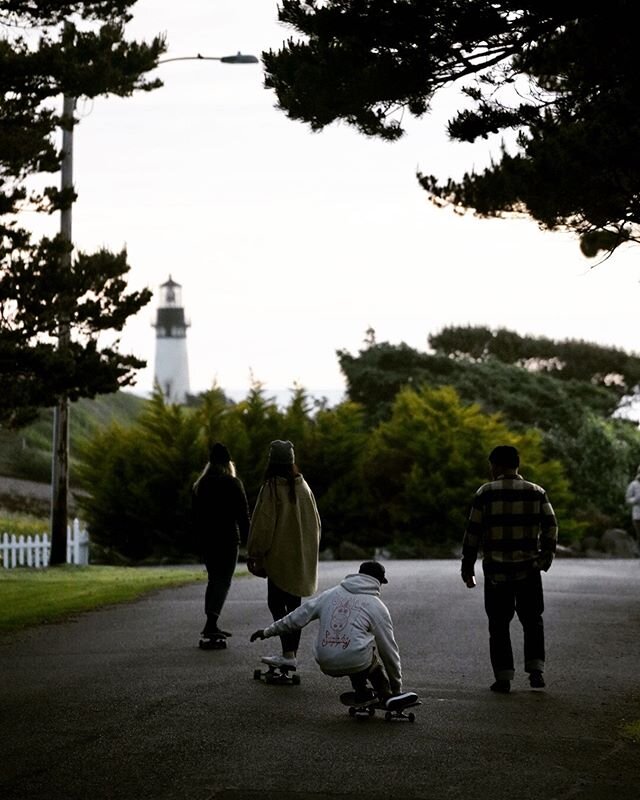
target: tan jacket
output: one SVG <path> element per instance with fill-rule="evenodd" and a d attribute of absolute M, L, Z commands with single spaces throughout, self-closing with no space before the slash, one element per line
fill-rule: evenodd
<path fill-rule="evenodd" d="M 317 589 L 318 556 L 321 528 L 320 520 L 314 496 L 302 475 L 298 475 L 295 480 L 296 504 L 290 502 L 288 481 L 279 477 L 265 483 L 262 487 L 252 515 L 247 547 L 248 557 L 256 560 L 259 566 L 265 566 L 268 578 L 281 590 L 300 597 L 312 595 Z"/>

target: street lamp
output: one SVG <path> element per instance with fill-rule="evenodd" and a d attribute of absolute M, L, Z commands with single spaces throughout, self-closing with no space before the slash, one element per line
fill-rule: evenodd
<path fill-rule="evenodd" d="M 198 54 L 195 56 L 175 57 L 158 61 L 158 65 L 175 61 L 192 60 L 212 60 L 219 61 L 223 63 L 239 64 L 248 63 L 254 64 L 259 62 L 259 59 L 253 55 L 243 54 L 239 51 L 234 55 L 221 57 L 205 56 Z"/>
<path fill-rule="evenodd" d="M 68 519 L 69 461 L 69 401 L 67 395 L 62 395 L 54 408 L 52 454 L 51 491 L 51 540 L 50 565 L 66 563 L 66 543 Z M 76 98 L 65 94 L 63 98 L 62 129 L 61 190 L 70 190 L 73 186 L 73 131 L 75 123 L 74 113 Z M 218 57 L 200 55 L 171 58 L 158 61 L 158 65 L 174 61 L 193 60 L 211 60 L 229 64 L 254 64 L 260 62 L 257 57 L 239 52 L 234 55 Z M 71 268 L 72 222 L 72 204 L 61 210 L 60 225 L 60 236 L 63 242 L 69 243 L 69 252 L 62 256 L 62 267 Z M 70 342 L 70 325 L 69 320 L 60 319 L 58 330 L 58 347 L 63 350 Z"/>

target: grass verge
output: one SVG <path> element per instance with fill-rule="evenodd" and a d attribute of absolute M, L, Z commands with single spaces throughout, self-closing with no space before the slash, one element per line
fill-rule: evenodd
<path fill-rule="evenodd" d="M 47 569 L 20 568 L 9 570 L 0 569 L 0 634 L 12 633 L 28 626 L 60 621 L 71 615 L 104 606 L 133 600 L 152 591 L 206 580 L 205 568 L 181 568 L 151 567 L 147 568 L 100 566 L 77 567 L 73 566 L 61 566 Z"/>

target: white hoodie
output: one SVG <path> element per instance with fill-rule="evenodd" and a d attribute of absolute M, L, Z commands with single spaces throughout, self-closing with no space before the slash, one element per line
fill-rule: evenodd
<path fill-rule="evenodd" d="M 301 629 L 314 619 L 319 619 L 319 629 L 314 648 L 315 659 L 324 673 L 335 677 L 353 674 L 366 669 L 371 665 L 375 648 L 385 668 L 394 694 L 402 692 L 400 654 L 394 637 L 392 621 L 387 607 L 380 599 L 380 582 L 371 576 L 360 574 L 350 574 L 337 586 L 308 599 L 300 607 L 263 630 L 266 638 Z"/>

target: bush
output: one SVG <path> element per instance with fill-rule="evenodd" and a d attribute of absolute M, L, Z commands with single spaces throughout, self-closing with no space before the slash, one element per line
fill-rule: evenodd
<path fill-rule="evenodd" d="M 365 452 L 363 469 L 372 508 L 377 512 L 371 522 L 378 527 L 378 543 L 423 542 L 431 546 L 460 540 L 465 527 L 470 503 L 476 488 L 488 479 L 488 454 L 497 444 L 511 444 L 519 449 L 525 477 L 545 486 L 556 511 L 566 523 L 571 518 L 565 513 L 571 506 L 571 495 L 560 462 L 543 460 L 541 436 L 535 432 L 520 433 L 510 430 L 499 415 L 485 415 L 478 405 L 463 404 L 455 391 L 448 387 L 437 389 L 424 387 L 418 390 L 404 388 L 396 397 L 389 420 L 381 423 L 372 433 Z"/>
<path fill-rule="evenodd" d="M 8 511 L 4 511 L 0 513 L 0 535 L 6 533 L 10 535 L 21 536 L 32 536 L 41 535 L 48 532 L 49 528 L 49 519 L 28 514 L 13 513 Z"/>

